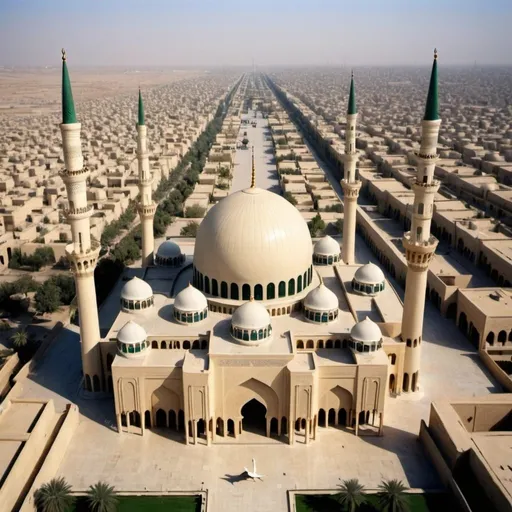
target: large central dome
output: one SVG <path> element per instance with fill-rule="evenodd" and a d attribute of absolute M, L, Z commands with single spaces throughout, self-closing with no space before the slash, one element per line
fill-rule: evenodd
<path fill-rule="evenodd" d="M 293 295 L 303 290 L 311 280 L 312 244 L 307 225 L 298 210 L 282 197 L 269 191 L 254 187 L 231 194 L 222 200 L 209 211 L 199 228 L 196 239 L 194 258 L 194 281 L 198 287 L 208 294 L 233 299 L 248 300 L 248 293 L 258 301 Z M 272 284 L 275 290 L 272 294 Z"/>

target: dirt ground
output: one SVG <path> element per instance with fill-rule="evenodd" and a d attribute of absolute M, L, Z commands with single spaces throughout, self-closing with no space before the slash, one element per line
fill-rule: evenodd
<path fill-rule="evenodd" d="M 59 111 L 60 105 L 61 68 L 49 68 L 16 70 L 4 68 L 0 68 L 0 116 L 44 115 Z M 126 71 L 122 69 L 103 68 L 99 69 L 89 69 L 81 68 L 75 69 L 70 65 L 69 70 L 73 86 L 74 99 L 77 104 L 87 100 L 118 96 L 125 93 L 131 93 L 139 87 L 146 88 L 166 84 L 204 74 L 204 70 L 187 70 L 159 69 Z"/>

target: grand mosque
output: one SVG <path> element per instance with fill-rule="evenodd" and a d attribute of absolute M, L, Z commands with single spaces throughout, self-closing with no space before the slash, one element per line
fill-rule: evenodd
<path fill-rule="evenodd" d="M 139 211 L 142 227 L 142 267 L 138 276 L 126 281 L 119 298 L 119 311 L 107 335 L 101 338 L 95 297 L 94 271 L 101 247 L 91 236 L 86 190 L 87 169 L 82 158 L 79 123 L 75 111 L 65 55 L 63 59 L 62 81 L 63 121 L 61 125 L 65 165 L 61 174 L 67 187 L 69 206 L 67 213 L 74 240 L 66 249 L 76 281 L 79 313 L 84 387 L 88 392 L 113 392 L 118 431 L 143 435 L 146 429 L 165 426 L 180 433 L 187 444 L 208 445 L 227 441 L 244 443 L 255 433 L 293 444 L 314 442 L 319 428 L 337 425 L 357 434 L 382 435 L 386 396 L 418 392 L 420 386 L 421 347 L 427 270 L 438 242 L 430 233 L 433 199 L 439 185 L 433 178 L 440 121 L 437 94 L 437 57 L 435 53 L 422 130 L 421 148 L 417 156 L 418 175 L 411 186 L 415 196 L 411 231 L 404 234 L 403 243 L 408 266 L 405 298 L 402 302 L 378 265 L 355 263 L 356 210 L 360 184 L 357 174 L 356 131 L 357 110 L 353 77 L 350 88 L 345 140 L 343 244 L 327 236 L 313 243 L 305 220 L 294 206 L 278 194 L 257 187 L 253 158 L 252 180 L 245 189 L 227 196 L 209 210 L 197 233 L 193 256 L 185 255 L 179 239 L 165 241 L 154 251 L 153 220 L 157 205 L 153 201 L 144 108 L 140 92 L 137 140 L 140 198 Z"/>

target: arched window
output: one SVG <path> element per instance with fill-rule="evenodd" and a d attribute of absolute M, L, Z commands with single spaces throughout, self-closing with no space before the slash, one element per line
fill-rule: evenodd
<path fill-rule="evenodd" d="M 286 283 L 283 281 L 282 280 L 279 284 L 278 293 L 279 297 L 285 297 L 286 295 Z"/>
<path fill-rule="evenodd" d="M 199 288 L 202 292 L 203 290 L 204 283 L 203 276 L 202 274 L 199 274 Z"/>
<path fill-rule="evenodd" d="M 305 289 L 308 285 L 309 284 L 307 280 L 307 272 L 305 272 L 303 276 L 303 286 Z"/>
<path fill-rule="evenodd" d="M 258 339 L 258 331 L 254 330 L 252 330 L 251 333 L 251 340 L 254 341 Z"/>
<path fill-rule="evenodd" d="M 297 279 L 297 291 L 299 294 L 302 290 L 302 275 L 299 275 Z"/>
<path fill-rule="evenodd" d="M 238 285 L 235 283 L 231 283 L 231 287 L 230 285 L 231 291 L 231 297 L 229 297 L 233 300 L 238 300 L 239 298 L 239 292 Z"/>
<path fill-rule="evenodd" d="M 249 341 L 249 332 L 246 330 L 244 330 L 243 333 L 243 340 L 245 341 Z"/>
<path fill-rule="evenodd" d="M 267 300 L 274 299 L 275 297 L 275 288 L 274 283 L 269 283 L 267 286 L 267 297 L 266 295 Z"/>
<path fill-rule="evenodd" d="M 328 313 L 322 313 L 322 317 L 321 321 L 324 322 L 328 322 Z"/>
<path fill-rule="evenodd" d="M 316 322 L 320 322 L 321 320 L 321 313 L 319 312 L 315 312 L 314 321 Z"/>
<path fill-rule="evenodd" d="M 242 288 L 242 299 L 245 300 L 250 300 L 251 289 L 249 284 L 244 284 Z"/>
<path fill-rule="evenodd" d="M 254 296 L 255 300 L 263 300 L 263 288 L 261 284 L 256 284 L 254 290 Z"/>
<path fill-rule="evenodd" d="M 210 294 L 210 282 L 208 277 L 206 275 L 204 278 L 204 292 L 208 294 Z"/>
<path fill-rule="evenodd" d="M 264 335 L 264 333 L 263 329 L 260 329 L 258 332 L 258 339 L 261 339 L 259 340 L 263 339 Z"/>
<path fill-rule="evenodd" d="M 224 298 L 228 298 L 228 286 L 226 282 L 222 280 L 221 285 L 221 297 Z"/>
<path fill-rule="evenodd" d="M 212 296 L 217 297 L 218 295 L 218 284 L 216 279 L 212 279 Z"/>
<path fill-rule="evenodd" d="M 418 208 L 418 213 L 419 215 L 423 215 L 424 211 L 424 205 L 423 203 L 419 203 Z"/>
<path fill-rule="evenodd" d="M 194 315 L 194 322 L 198 322 L 200 320 L 199 315 L 199 313 L 195 312 Z"/>
<path fill-rule="evenodd" d="M 288 283 L 288 295 L 291 296 L 295 294 L 295 281 L 294 279 L 290 279 Z"/>

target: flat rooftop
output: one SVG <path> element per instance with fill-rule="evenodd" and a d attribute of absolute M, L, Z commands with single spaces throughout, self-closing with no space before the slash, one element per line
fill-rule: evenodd
<path fill-rule="evenodd" d="M 512 313 L 512 288 L 472 288 L 468 289 L 459 289 L 459 293 L 465 297 L 478 309 L 487 316 L 492 317 L 509 317 Z M 499 296 L 500 300 L 496 300 L 491 296 Z"/>

